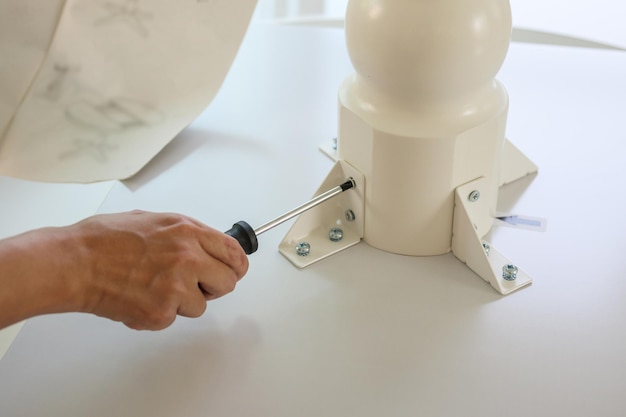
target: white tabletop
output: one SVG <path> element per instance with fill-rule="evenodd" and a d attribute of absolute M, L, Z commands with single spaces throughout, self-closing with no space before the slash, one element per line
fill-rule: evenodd
<path fill-rule="evenodd" d="M 541 167 L 538 175 L 509 185 L 500 192 L 500 210 L 548 218 L 546 233 L 504 228 L 493 229 L 492 242 L 534 277 L 533 285 L 506 297 L 502 297 L 451 255 L 424 258 L 400 256 L 378 251 L 363 243 L 304 270 L 297 270 L 276 251 L 288 224 L 260 236 L 260 251 L 250 256 L 250 271 L 234 293 L 210 303 L 206 314 L 198 320 L 180 319 L 162 333 L 134 332 L 117 323 L 86 315 L 70 314 L 34 318 L 28 322 L 0 364 L 0 414 L 8 416 L 189 416 L 504 416 L 555 415 L 612 417 L 626 410 L 626 286 L 624 257 L 626 222 L 623 212 L 626 88 L 626 53 L 513 43 L 500 77 L 511 95 L 508 137 Z M 333 164 L 316 150 L 319 144 L 331 140 L 336 130 L 336 91 L 341 80 L 352 71 L 339 29 L 253 26 L 220 93 L 209 109 L 133 180 L 116 184 L 100 211 L 107 212 L 134 209 L 183 212 L 224 230 L 240 219 L 257 226 L 308 199 Z"/>
<path fill-rule="evenodd" d="M 510 0 L 514 26 L 576 37 L 609 44 L 620 47 L 626 48 L 626 30 L 623 23 L 626 12 L 626 3 L 618 0 L 597 0 L 593 1 L 583 0 Z"/>

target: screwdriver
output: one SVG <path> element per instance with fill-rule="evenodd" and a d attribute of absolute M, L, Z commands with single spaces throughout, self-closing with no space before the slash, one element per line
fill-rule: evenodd
<path fill-rule="evenodd" d="M 236 239 L 244 250 L 246 254 L 253 254 L 258 248 L 258 243 L 257 236 L 294 217 L 312 208 L 349 189 L 356 187 L 356 183 L 351 176 L 347 181 L 321 194 L 307 202 L 288 212 L 270 221 L 255 229 L 253 229 L 246 221 L 240 221 L 234 224 L 232 228 L 224 233 Z"/>

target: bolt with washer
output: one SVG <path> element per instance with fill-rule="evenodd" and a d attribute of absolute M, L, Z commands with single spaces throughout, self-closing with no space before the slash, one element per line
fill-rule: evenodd
<path fill-rule="evenodd" d="M 502 276 L 504 280 L 510 281 L 514 281 L 517 277 L 518 271 L 519 273 L 518 267 L 512 264 L 507 264 L 503 266 L 503 272 Z"/>
<path fill-rule="evenodd" d="M 329 235 L 329 239 L 333 242 L 338 242 L 342 240 L 343 238 L 344 233 L 342 229 L 340 228 L 335 227 L 330 230 Z"/>
<path fill-rule="evenodd" d="M 307 242 L 300 242 L 296 245 L 295 249 L 298 256 L 308 256 L 310 253 L 311 247 L 309 243 Z"/>
<path fill-rule="evenodd" d="M 481 195 L 479 191 L 478 190 L 474 190 L 469 194 L 468 199 L 470 202 L 474 202 L 478 201 Z"/>

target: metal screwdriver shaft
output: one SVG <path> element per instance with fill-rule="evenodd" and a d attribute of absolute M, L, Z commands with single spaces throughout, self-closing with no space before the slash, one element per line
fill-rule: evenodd
<path fill-rule="evenodd" d="M 270 221 L 255 229 L 254 231 L 257 236 L 298 215 L 310 209 L 355 186 L 355 181 L 351 178 L 344 183 L 335 187 L 332 189 L 325 192 L 296 208 Z"/>
<path fill-rule="evenodd" d="M 347 181 L 317 196 L 311 200 L 284 214 L 270 221 L 255 229 L 252 228 L 249 224 L 244 221 L 237 222 L 226 233 L 237 240 L 247 254 L 253 253 L 257 250 L 258 246 L 257 236 L 302 213 L 324 202 L 349 189 L 354 188 L 356 184 L 353 178 L 349 178 Z"/>

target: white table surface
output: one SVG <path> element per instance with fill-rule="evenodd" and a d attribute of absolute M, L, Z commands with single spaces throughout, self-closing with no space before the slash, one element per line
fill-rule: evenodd
<path fill-rule="evenodd" d="M 623 23 L 626 16 L 626 3 L 620 0 L 510 0 L 514 26 L 565 35 L 573 36 L 626 48 L 626 28 Z"/>
<path fill-rule="evenodd" d="M 181 318 L 161 333 L 135 332 L 105 319 L 76 313 L 30 319 L 0 364 L 0 415 L 5 416 L 187 416 L 484 416 L 616 416 L 626 411 L 626 310 L 624 186 L 625 170 L 626 53 L 514 43 L 500 76 L 511 95 L 508 137 L 540 166 L 540 173 L 505 187 L 500 194 L 500 210 L 548 218 L 548 231 L 541 233 L 505 228 L 494 229 L 491 242 L 534 277 L 534 285 L 503 298 L 450 254 L 436 257 L 405 257 L 378 251 L 363 243 L 304 270 L 297 270 L 276 251 L 288 224 L 261 235 L 259 251 L 250 257 L 250 271 L 234 293 L 210 303 L 205 316 L 195 320 Z M 116 184 L 101 209 L 106 212 L 134 209 L 183 212 L 224 230 L 240 219 L 259 225 L 309 198 L 332 165 L 316 148 L 336 135 L 336 87 L 352 69 L 345 52 L 342 32 L 334 29 L 259 26 L 253 26 L 220 93 L 208 110 L 133 180 Z"/>

